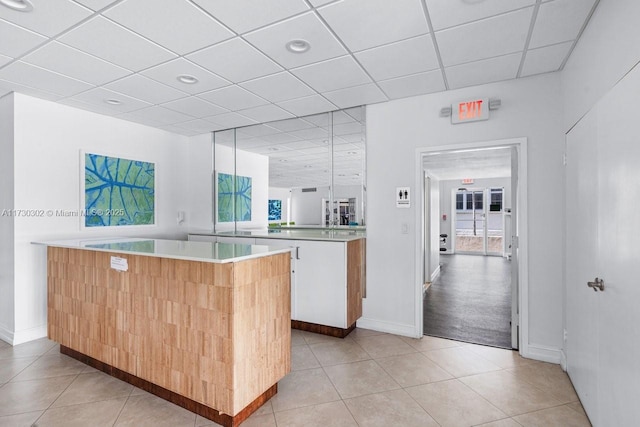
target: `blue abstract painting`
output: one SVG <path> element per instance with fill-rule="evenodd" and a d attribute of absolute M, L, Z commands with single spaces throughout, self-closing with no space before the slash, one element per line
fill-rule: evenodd
<path fill-rule="evenodd" d="M 125 226 L 136 225 L 151 225 L 155 223 L 155 167 L 153 163 L 86 153 L 84 169 L 84 205 L 85 227 Z"/>
<path fill-rule="evenodd" d="M 252 185 L 252 178 L 243 176 L 235 176 L 235 192 L 234 189 L 234 175 L 222 173 L 218 173 L 218 222 L 251 221 Z M 235 202 L 235 210 L 234 207 L 234 200 Z"/>
<path fill-rule="evenodd" d="M 270 221 L 277 220 L 281 220 L 282 214 L 282 200 L 270 199 L 268 201 L 268 220 Z"/>

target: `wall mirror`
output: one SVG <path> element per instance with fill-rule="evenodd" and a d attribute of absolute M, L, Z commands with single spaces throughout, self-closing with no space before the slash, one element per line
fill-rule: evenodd
<path fill-rule="evenodd" d="M 349 109 L 237 128 L 213 133 L 214 153 L 214 231 L 263 229 L 269 227 L 314 228 L 318 227 L 363 228 L 366 224 L 366 156 L 365 111 L 364 106 Z"/>

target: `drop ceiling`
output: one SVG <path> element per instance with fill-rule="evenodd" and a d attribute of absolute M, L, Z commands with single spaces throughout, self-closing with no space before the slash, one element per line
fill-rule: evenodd
<path fill-rule="evenodd" d="M 186 135 L 286 119 L 428 93 L 557 71 L 562 68 L 599 0 L 253 0 L 31 0 L 33 11 L 25 14 L 0 5 L 0 96 L 14 91 Z M 292 53 L 284 46 L 293 39 L 307 40 L 311 47 L 307 53 Z M 179 75 L 195 76 L 199 82 L 190 85 L 176 80 Z"/>

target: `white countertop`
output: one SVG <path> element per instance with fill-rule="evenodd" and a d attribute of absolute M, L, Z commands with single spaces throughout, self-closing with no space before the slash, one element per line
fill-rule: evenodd
<path fill-rule="evenodd" d="M 319 229 L 295 229 L 273 228 L 272 229 L 250 230 L 228 231 L 215 232 L 198 230 L 190 230 L 189 235 L 203 235 L 223 237 L 238 237 L 259 238 L 276 239 L 328 241 L 345 242 L 361 239 L 366 237 L 366 232 L 362 230 L 334 229 L 325 230 Z"/>
<path fill-rule="evenodd" d="M 108 239 L 75 239 L 38 242 L 32 243 L 48 246 L 64 248 L 89 250 L 116 253 L 177 259 L 205 262 L 220 263 L 234 262 L 271 255 L 291 252 L 286 248 L 278 248 L 261 245 L 254 245 L 219 243 L 189 241 L 136 238 L 110 238 Z"/>

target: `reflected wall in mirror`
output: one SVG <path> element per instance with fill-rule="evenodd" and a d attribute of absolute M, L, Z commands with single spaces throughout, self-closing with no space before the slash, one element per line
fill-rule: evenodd
<path fill-rule="evenodd" d="M 251 221 L 220 222 L 219 209 L 213 208 L 217 212 L 214 231 L 258 229 L 276 226 L 310 227 L 365 226 L 366 190 L 366 148 L 364 106 L 349 109 L 266 123 L 218 132 L 214 132 L 214 164 L 215 172 L 250 178 L 252 182 Z M 279 218 L 272 214 L 270 201 L 280 200 Z M 220 197 L 214 197 L 215 203 Z M 232 198 L 237 204 L 237 197 Z M 216 186 L 216 196 L 219 190 Z"/>

